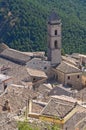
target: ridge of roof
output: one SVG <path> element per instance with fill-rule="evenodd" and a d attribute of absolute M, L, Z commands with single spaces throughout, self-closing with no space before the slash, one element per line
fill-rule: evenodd
<path fill-rule="evenodd" d="M 52 116 L 56 117 L 60 119 L 64 118 L 68 113 L 72 111 L 75 106 L 76 102 L 71 102 L 63 99 L 57 98 L 51 98 L 48 103 L 41 112 L 41 115 Z"/>
<path fill-rule="evenodd" d="M 27 68 L 27 72 L 28 72 L 30 76 L 42 77 L 47 78 L 47 76 L 45 72 L 41 70 L 33 69 L 31 68 Z"/>
<path fill-rule="evenodd" d="M 62 71 L 64 73 L 76 73 L 81 72 L 81 70 L 75 66 L 67 62 L 63 61 L 62 60 L 61 64 L 59 64 L 56 68 L 56 70 Z"/>

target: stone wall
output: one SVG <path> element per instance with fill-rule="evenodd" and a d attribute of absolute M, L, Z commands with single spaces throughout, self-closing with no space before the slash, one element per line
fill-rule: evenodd
<path fill-rule="evenodd" d="M 45 61 L 40 59 L 41 58 L 33 58 L 33 59 L 28 62 L 27 62 L 26 66 L 30 68 L 35 69 L 41 70 L 47 72 L 50 67 L 51 66 L 49 61 Z"/>
<path fill-rule="evenodd" d="M 74 114 L 65 124 L 63 128 L 63 130 L 86 130 L 83 128 L 86 128 L 86 121 L 82 119 L 86 118 L 84 117 L 86 116 L 86 112 L 78 112 Z M 83 109 L 83 108 L 82 107 L 82 109 Z M 82 123 L 81 121 L 82 120 Z M 79 124 L 79 125 L 78 126 L 78 124 Z"/>
<path fill-rule="evenodd" d="M 64 73 L 63 73 L 59 71 L 57 71 L 57 81 L 60 83 L 65 84 L 65 77 Z"/>
<path fill-rule="evenodd" d="M 57 36 L 61 36 L 61 24 L 56 24 L 58 25 L 54 24 L 56 25 L 52 24 L 54 25 L 48 25 L 48 35 L 51 31 L 51 36 L 52 36 L 56 35 L 54 33 L 56 29 L 58 30 L 57 34 L 59 35 Z"/>
<path fill-rule="evenodd" d="M 67 84 L 72 85 L 72 88 L 75 89 L 81 89 L 82 87 L 82 74 L 80 73 L 73 73 L 71 74 L 65 74 L 65 86 Z"/>
<path fill-rule="evenodd" d="M 54 57 L 51 59 L 51 63 L 52 65 L 61 63 L 61 51 L 57 49 L 53 50 L 51 53 L 51 57 Z"/>
<path fill-rule="evenodd" d="M 68 85 L 73 89 L 78 89 L 78 90 L 82 88 L 82 73 L 74 73 L 66 74 L 62 72 L 57 70 L 56 74 L 57 72 L 57 80 L 58 82 L 63 84 L 64 85 Z"/>
<path fill-rule="evenodd" d="M 0 91 L 3 92 L 11 83 L 12 85 L 12 79 L 7 79 L 9 80 L 4 81 L 1 83 L 0 84 Z"/>

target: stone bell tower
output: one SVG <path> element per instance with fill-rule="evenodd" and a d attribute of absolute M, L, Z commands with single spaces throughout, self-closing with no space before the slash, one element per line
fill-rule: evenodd
<path fill-rule="evenodd" d="M 51 65 L 54 66 L 55 66 L 61 63 L 61 21 L 58 16 L 54 11 L 50 16 L 48 20 L 48 60 L 51 61 Z"/>

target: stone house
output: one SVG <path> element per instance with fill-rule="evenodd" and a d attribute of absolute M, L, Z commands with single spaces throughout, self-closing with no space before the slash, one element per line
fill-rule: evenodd
<path fill-rule="evenodd" d="M 75 59 L 77 59 L 81 65 L 86 65 L 86 55 L 81 54 L 77 53 L 74 53 L 70 56 L 73 57 Z"/>
<path fill-rule="evenodd" d="M 60 83 L 62 83 L 64 86 L 69 87 L 72 89 L 78 89 L 78 90 L 82 88 L 82 71 L 76 67 L 68 63 L 63 61 L 64 62 L 60 62 L 62 63 L 55 68 L 53 68 L 53 70 L 55 73 L 56 80 Z"/>
<path fill-rule="evenodd" d="M 64 85 L 61 84 L 59 85 L 55 86 L 57 87 L 52 88 L 50 92 L 47 94 L 50 96 L 58 95 L 59 96 L 65 95 L 66 96 L 72 97 L 73 96 L 73 92 L 69 89 L 62 86 Z"/>
<path fill-rule="evenodd" d="M 52 118 L 57 120 L 57 123 L 62 124 L 64 124 L 64 117 L 74 109 L 76 105 L 76 101 L 71 98 L 67 99 L 67 97 L 63 96 L 64 97 L 60 96 L 52 96 L 52 97 L 44 108 L 41 112 L 41 114 L 44 118 L 45 117 L 45 121 L 47 118 L 46 117 L 51 118 L 52 120 Z"/>
<path fill-rule="evenodd" d="M 81 106 L 77 106 L 77 110 L 75 114 L 67 121 L 66 122 L 64 125 L 63 130 L 86 130 L 86 108 L 85 108 Z"/>
<path fill-rule="evenodd" d="M 71 57 L 80 61 L 80 58 L 79 53 L 73 53 L 71 56 Z"/>
<path fill-rule="evenodd" d="M 53 123 L 59 125 L 61 130 L 83 130 L 84 127 L 85 129 L 86 123 L 85 125 L 86 121 L 86 108 L 80 105 L 80 104 L 81 103 L 76 100 L 67 96 L 52 96 L 50 100 L 49 99 L 48 103 L 41 102 L 35 101 L 36 104 L 39 104 L 38 107 L 36 106 L 37 111 L 35 111 L 34 113 L 32 105 L 33 107 L 33 103 L 34 104 L 32 100 L 29 105 L 31 111 L 30 112 L 28 115 L 33 118 L 36 118 L 42 121 L 47 122 Z"/>
<path fill-rule="evenodd" d="M 8 48 L 4 50 L 0 53 L 0 57 L 2 57 L 3 58 L 11 61 L 17 63 L 21 65 L 25 65 L 31 58 L 29 54 L 26 54 L 20 51 L 15 50 L 10 48 Z"/>
<path fill-rule="evenodd" d="M 41 84 L 37 89 L 37 92 L 40 93 L 42 99 L 43 96 L 44 98 L 45 96 L 45 98 L 49 96 L 50 91 L 53 89 L 51 84 L 49 84 L 43 83 L 45 84 Z"/>
<path fill-rule="evenodd" d="M 41 112 L 40 117 L 40 119 L 46 121 L 55 123 L 59 125 L 61 129 L 62 130 L 84 130 L 82 129 L 86 128 L 86 108 L 85 108 L 78 104 L 78 103 L 75 99 L 65 96 L 53 96 L 49 101 L 47 105 L 45 106 Z"/>
<path fill-rule="evenodd" d="M 80 62 L 84 65 L 86 65 L 86 55 L 83 55 L 79 54 L 80 58 Z"/>
<path fill-rule="evenodd" d="M 44 71 L 34 69 L 28 68 L 27 69 L 27 70 L 30 80 L 33 84 L 33 88 L 37 87 L 41 84 L 46 82 L 47 78 L 47 76 Z"/>
<path fill-rule="evenodd" d="M 67 57 L 62 57 L 61 54 L 61 43 L 62 45 L 61 38 L 62 38 L 61 33 L 61 21 L 58 15 L 54 12 L 50 15 L 48 22 L 48 59 L 51 63 L 52 69 L 53 71 L 50 70 L 48 73 L 49 78 L 52 78 L 58 81 L 58 82 L 63 84 L 63 85 L 71 87 L 73 89 L 81 89 L 82 87 L 81 82 L 81 78 L 82 74 L 81 70 L 78 69 L 78 67 L 75 67 L 76 64 L 74 60 L 66 58 Z"/>
<path fill-rule="evenodd" d="M 41 70 L 47 72 L 51 66 L 50 61 L 46 61 L 41 59 L 42 58 L 32 58 L 28 63 L 27 61 L 26 67 L 28 67 L 34 69 Z"/>
<path fill-rule="evenodd" d="M 78 67 L 79 63 L 80 64 L 78 60 L 75 59 L 68 55 L 69 56 L 62 56 L 62 60 L 71 64 L 77 67 Z"/>
<path fill-rule="evenodd" d="M 4 92 L 4 91 L 8 86 L 9 85 L 12 83 L 12 77 L 1 74 L 0 75 L 0 91 L 3 92 Z"/>

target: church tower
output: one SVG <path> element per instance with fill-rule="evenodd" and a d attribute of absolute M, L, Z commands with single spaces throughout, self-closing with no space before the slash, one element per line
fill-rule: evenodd
<path fill-rule="evenodd" d="M 61 21 L 58 16 L 54 11 L 50 16 L 48 22 L 48 60 L 51 61 L 51 65 L 54 66 L 55 66 L 61 63 Z"/>

